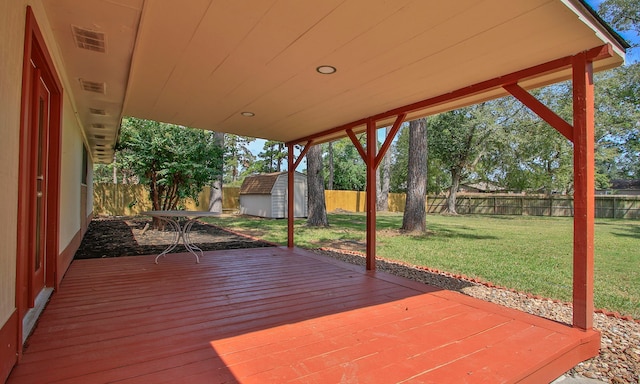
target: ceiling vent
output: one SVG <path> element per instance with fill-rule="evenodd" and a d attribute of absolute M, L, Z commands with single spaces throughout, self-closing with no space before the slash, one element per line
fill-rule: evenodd
<path fill-rule="evenodd" d="M 93 108 L 89 108 L 91 114 L 97 115 L 106 116 L 106 111 L 103 109 Z"/>
<path fill-rule="evenodd" d="M 86 49 L 91 51 L 105 53 L 106 49 L 105 40 L 105 34 L 101 32 L 84 29 L 76 26 L 72 26 L 73 34 L 76 45 L 79 48 Z"/>
<path fill-rule="evenodd" d="M 85 91 L 104 94 L 106 93 L 106 87 L 105 83 L 102 83 L 84 80 L 85 79 L 79 79 L 81 87 L 84 91 Z"/>

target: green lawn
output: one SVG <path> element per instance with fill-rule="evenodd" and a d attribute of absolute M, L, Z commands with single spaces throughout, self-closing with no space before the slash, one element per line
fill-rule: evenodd
<path fill-rule="evenodd" d="M 497 216 L 451 216 L 431 215 L 427 217 L 428 234 L 419 236 L 401 234 L 396 230 L 401 226 L 402 215 L 378 213 L 377 256 L 478 278 L 506 287 L 564 301 L 571 301 L 572 269 L 572 218 Z M 596 223 L 595 256 L 595 306 L 601 308 L 640 318 L 640 221 L 598 219 Z M 364 252 L 365 218 L 364 214 L 329 214 L 331 227 L 327 229 L 307 228 L 304 220 L 295 220 L 295 245 L 303 248 L 334 247 L 346 247 Z M 232 216 L 207 220 L 215 224 L 277 243 L 286 244 L 286 220 L 277 220 Z"/>

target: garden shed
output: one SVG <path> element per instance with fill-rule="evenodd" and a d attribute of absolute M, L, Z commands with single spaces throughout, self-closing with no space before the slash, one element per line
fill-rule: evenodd
<path fill-rule="evenodd" d="M 239 200 L 240 204 L 240 213 L 255 216 L 271 218 L 287 218 L 288 182 L 288 172 L 276 172 L 278 173 L 260 174 L 249 176 L 244 180 L 240 190 Z M 307 175 L 298 172 L 294 172 L 294 217 L 307 217 Z"/>

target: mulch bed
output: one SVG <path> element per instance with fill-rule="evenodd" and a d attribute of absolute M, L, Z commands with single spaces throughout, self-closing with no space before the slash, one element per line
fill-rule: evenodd
<path fill-rule="evenodd" d="M 144 230 L 147 224 L 151 225 L 151 220 L 146 218 L 118 217 L 97 217 L 92 220 L 78 250 L 75 255 L 74 259 L 86 259 L 159 254 L 171 244 L 176 234 L 168 229 L 161 231 L 148 229 Z M 266 247 L 273 246 L 272 244 L 238 235 L 215 226 L 198 221 L 192 227 L 190 234 L 191 240 L 204 251 L 232 249 Z M 187 252 L 181 242 L 171 253 L 180 253 Z"/>

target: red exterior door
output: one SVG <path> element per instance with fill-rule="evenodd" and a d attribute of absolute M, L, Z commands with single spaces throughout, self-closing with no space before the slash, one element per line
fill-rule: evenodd
<path fill-rule="evenodd" d="M 48 160 L 49 142 L 48 138 L 50 122 L 50 103 L 51 97 L 40 70 L 34 70 L 32 115 L 30 127 L 31 137 L 31 152 L 34 156 L 31 171 L 32 186 L 31 191 L 31 235 L 29 279 L 29 302 L 32 307 L 36 297 L 44 287 L 46 282 L 46 249 L 47 233 L 46 228 L 47 212 Z"/>

